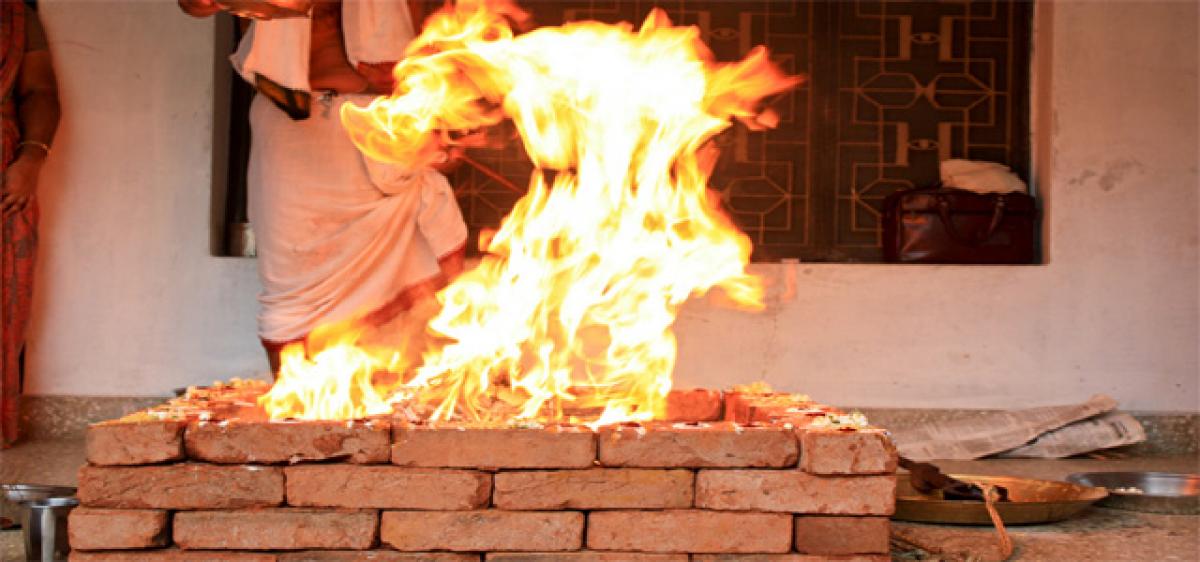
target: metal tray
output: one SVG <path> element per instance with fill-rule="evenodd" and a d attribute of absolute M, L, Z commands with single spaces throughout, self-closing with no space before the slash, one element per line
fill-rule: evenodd
<path fill-rule="evenodd" d="M 1100 504 L 1106 507 L 1128 510 L 1154 513 L 1192 515 L 1200 514 L 1200 474 L 1191 474 L 1156 472 L 1090 472 L 1072 474 L 1067 477 L 1068 481 L 1087 486 L 1094 486 L 1106 488 L 1110 495 Z"/>
<path fill-rule="evenodd" d="M 1013 477 L 987 476 L 955 474 L 951 477 L 967 482 L 995 484 L 1007 488 L 1011 501 L 994 504 L 1005 525 L 1037 524 L 1059 521 L 1072 517 L 1108 495 L 1104 488 L 1092 488 L 1070 483 Z M 939 494 L 925 495 L 915 491 L 910 485 L 907 474 L 900 474 L 897 483 L 896 510 L 893 519 L 906 521 L 971 525 L 992 525 L 991 520 L 983 502 L 975 501 L 943 500 Z"/>

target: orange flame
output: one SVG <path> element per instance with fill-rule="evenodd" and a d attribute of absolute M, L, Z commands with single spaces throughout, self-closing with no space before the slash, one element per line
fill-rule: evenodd
<path fill-rule="evenodd" d="M 405 365 L 402 352 L 398 350 L 384 351 L 359 346 L 359 339 L 366 326 L 361 321 L 320 327 L 304 341 L 289 344 L 280 351 L 280 369 L 276 383 L 258 401 L 273 419 L 289 418 L 319 420 L 347 420 L 389 414 L 393 411 L 393 384 L 378 384 L 377 375 L 401 371 Z M 311 349 L 320 350 L 310 358 L 307 351 Z"/>
<path fill-rule="evenodd" d="M 706 187 L 717 154 L 709 140 L 737 119 L 759 126 L 772 122 L 758 108 L 763 98 L 796 86 L 799 78 L 783 76 L 760 47 L 736 64 L 716 63 L 694 27 L 673 27 L 663 11 L 653 10 L 641 28 L 584 21 L 515 35 L 508 23 L 525 15 L 509 3 L 459 1 L 432 16 L 395 71 L 397 91 L 362 108 L 347 104 L 341 107 L 342 122 L 357 146 L 373 159 L 413 166 L 428 165 L 457 135 L 512 119 L 535 167 L 527 192 L 488 240 L 481 238 L 482 262 L 437 295 L 442 307 L 427 327 L 438 340 L 403 385 L 377 392 L 368 378 L 381 362 L 355 347 L 351 337 L 308 360 L 291 356 L 289 373 L 262 401 L 273 417 L 310 415 L 343 418 L 381 411 L 387 403 L 407 402 L 430 406 L 430 419 L 462 418 L 490 422 L 525 419 L 586 421 L 597 424 L 662 417 L 677 355 L 672 325 L 685 300 L 719 286 L 739 305 L 761 309 L 762 283 L 745 271 L 752 246 L 720 210 Z M 353 405 L 319 406 L 305 400 L 343 401 L 356 395 Z"/>

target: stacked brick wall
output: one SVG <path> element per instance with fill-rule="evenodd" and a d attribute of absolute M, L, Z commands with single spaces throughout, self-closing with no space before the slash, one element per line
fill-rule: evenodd
<path fill-rule="evenodd" d="M 888 560 L 889 517 L 894 507 L 896 453 L 884 431 L 873 428 L 813 428 L 813 421 L 832 411 L 789 395 L 723 393 L 699 390 L 672 393 L 669 421 L 603 427 L 597 430 L 573 426 L 510 428 L 409 424 L 380 419 L 351 422 L 272 422 L 190 415 L 164 420 L 141 414 L 91 427 L 88 440 L 88 465 L 80 469 L 79 507 L 70 514 L 71 560 L 189 561 L 194 560 L 298 561 L 313 560 L 565 562 L 794 562 L 822 560 Z"/>

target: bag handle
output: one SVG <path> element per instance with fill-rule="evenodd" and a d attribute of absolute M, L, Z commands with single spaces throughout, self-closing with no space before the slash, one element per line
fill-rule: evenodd
<path fill-rule="evenodd" d="M 994 205 L 994 209 L 992 219 L 986 232 L 976 240 L 969 240 L 960 234 L 950 216 L 949 201 L 942 195 L 937 196 L 939 214 L 952 238 L 961 243 L 973 247 L 980 246 L 990 238 L 1003 220 L 1006 204 L 1004 196 L 999 196 Z"/>

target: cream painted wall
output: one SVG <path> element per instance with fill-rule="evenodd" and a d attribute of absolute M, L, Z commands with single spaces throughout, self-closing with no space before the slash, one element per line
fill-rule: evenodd
<path fill-rule="evenodd" d="M 38 281 L 35 292 L 35 319 L 30 341 L 28 393 L 41 394 L 163 395 L 178 387 L 267 369 L 255 337 L 256 278 L 254 261 L 210 257 L 209 248 L 213 79 L 213 23 L 185 17 L 171 1 L 78 1 L 42 0 L 40 10 L 52 42 L 64 111 L 62 125 L 40 189 L 42 212 Z"/>
<path fill-rule="evenodd" d="M 1200 410 L 1200 190 L 1198 184 L 1197 8 L 1193 2 L 1065 2 L 1039 6 L 1035 95 L 1039 186 L 1047 200 L 1048 265 L 1032 267 L 907 267 L 871 265 L 780 264 L 755 266 L 771 284 L 769 310 L 754 316 L 698 302 L 687 306 L 679 322 L 680 357 L 676 384 L 714 386 L 764 379 L 783 389 L 807 392 L 825 402 L 866 406 L 951 407 L 1011 407 L 1081 400 L 1096 392 L 1110 393 L 1131 410 Z M 37 394 L 162 394 L 174 387 L 254 372 L 263 367 L 254 334 L 255 280 L 252 261 L 209 257 L 207 243 L 212 54 L 210 23 L 179 17 L 171 4 L 43 1 L 61 76 L 67 114 L 44 190 L 43 256 L 32 339 L 30 392 Z"/>

